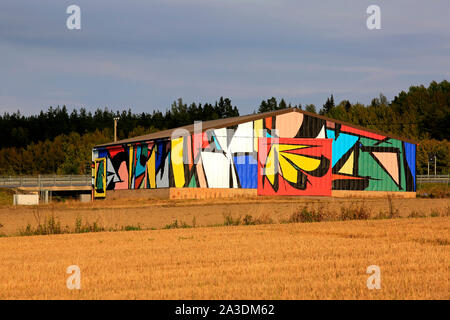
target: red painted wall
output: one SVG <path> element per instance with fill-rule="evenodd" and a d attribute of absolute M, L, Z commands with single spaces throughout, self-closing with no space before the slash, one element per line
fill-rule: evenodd
<path fill-rule="evenodd" d="M 331 196 L 331 171 L 332 139 L 274 138 L 259 138 L 258 167 L 258 195 L 310 195 Z"/>

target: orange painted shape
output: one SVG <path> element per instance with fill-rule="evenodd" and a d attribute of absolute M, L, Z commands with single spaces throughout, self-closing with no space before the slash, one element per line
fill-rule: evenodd
<path fill-rule="evenodd" d="M 387 152 L 373 152 L 373 154 L 380 162 L 383 166 L 388 172 L 389 174 L 396 183 L 399 184 L 399 171 L 397 157 L 397 153 Z"/>
<path fill-rule="evenodd" d="M 288 113 L 276 116 L 276 130 L 278 130 L 278 136 L 282 138 L 294 138 L 298 132 L 302 124 L 303 120 L 303 114 L 296 112 Z"/>

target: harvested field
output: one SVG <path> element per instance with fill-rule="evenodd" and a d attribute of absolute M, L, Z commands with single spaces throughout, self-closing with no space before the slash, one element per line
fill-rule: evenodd
<path fill-rule="evenodd" d="M 287 224 L 119 232 L 0 238 L 0 299 L 6 299 L 318 299 L 449 299 L 448 270 L 449 266 L 450 218 L 446 217 Z M 81 269 L 81 290 L 67 290 L 66 285 L 66 267 L 77 264 Z M 378 265 L 381 269 L 381 290 L 368 290 L 366 268 L 370 265 Z"/>
<path fill-rule="evenodd" d="M 45 218 L 53 215 L 63 225 L 73 226 L 77 217 L 91 223 L 96 222 L 106 229 L 138 224 L 143 228 L 153 228 L 160 229 L 176 220 L 192 225 L 194 221 L 197 226 L 210 226 L 224 223 L 224 215 L 240 216 L 251 215 L 255 218 L 262 217 L 269 217 L 276 223 L 288 219 L 295 212 L 305 206 L 312 208 L 320 208 L 332 215 L 338 215 L 342 207 L 359 206 L 365 206 L 372 217 L 389 212 L 389 201 L 385 199 L 346 199 L 318 197 L 314 198 L 284 198 L 260 198 L 238 199 L 208 200 L 133 200 L 96 201 L 92 204 L 75 202 L 58 203 L 36 207 L 28 207 L 0 206 L 0 222 L 3 226 L 0 230 L 0 234 L 9 235 L 17 234 L 18 230 L 24 228 L 29 224 L 34 227 L 43 222 Z M 393 210 L 398 210 L 399 217 L 436 215 L 441 216 L 448 216 L 450 209 L 450 198 L 442 199 L 392 199 Z"/>

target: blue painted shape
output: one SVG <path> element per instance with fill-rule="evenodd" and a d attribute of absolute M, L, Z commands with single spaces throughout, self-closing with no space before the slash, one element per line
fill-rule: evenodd
<path fill-rule="evenodd" d="M 157 142 L 157 151 L 155 155 L 155 171 L 156 173 L 159 169 L 162 163 L 162 159 L 164 147 L 165 147 L 163 142 L 162 141 L 158 141 L 160 142 Z"/>
<path fill-rule="evenodd" d="M 144 173 L 145 171 L 145 166 L 142 165 L 140 161 L 141 154 L 142 152 L 142 148 L 141 146 L 137 146 L 136 151 L 137 158 L 136 163 L 135 173 L 135 177 L 137 177 Z"/>
<path fill-rule="evenodd" d="M 107 156 L 107 151 L 106 149 L 102 149 L 98 151 L 98 158 L 106 158 Z"/>
<path fill-rule="evenodd" d="M 405 148 L 405 152 L 406 160 L 411 171 L 414 183 L 414 190 L 416 190 L 416 145 L 405 142 L 404 142 Z"/>
<path fill-rule="evenodd" d="M 342 156 L 352 148 L 357 141 L 359 137 L 343 133 L 340 133 L 337 139 L 335 139 L 335 134 L 334 130 L 327 130 L 327 137 L 331 139 L 333 139 L 332 144 L 332 168 Z"/>
<path fill-rule="evenodd" d="M 257 189 L 257 162 L 253 156 L 249 155 L 238 155 L 234 157 L 234 161 L 237 174 L 242 188 L 247 189 Z"/>
<path fill-rule="evenodd" d="M 220 145 L 216 139 L 215 135 L 214 137 L 213 135 L 213 139 L 215 143 L 217 150 L 222 150 L 220 146 Z"/>

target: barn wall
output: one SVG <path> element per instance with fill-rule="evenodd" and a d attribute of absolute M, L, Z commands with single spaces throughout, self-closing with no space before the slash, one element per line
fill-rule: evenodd
<path fill-rule="evenodd" d="M 297 112 L 291 112 L 280 115 L 171 140 L 160 140 L 130 145 L 116 146 L 93 150 L 93 159 L 106 157 L 106 184 L 108 190 L 165 188 L 169 187 L 182 188 L 233 188 L 256 189 L 258 185 L 258 138 L 319 138 L 332 139 L 331 176 L 333 190 L 377 191 L 416 191 L 415 180 L 416 145 L 366 131 L 324 120 Z M 294 169 L 308 175 L 305 171 L 293 164 Z M 277 172 L 278 178 L 283 180 L 283 172 Z"/>

